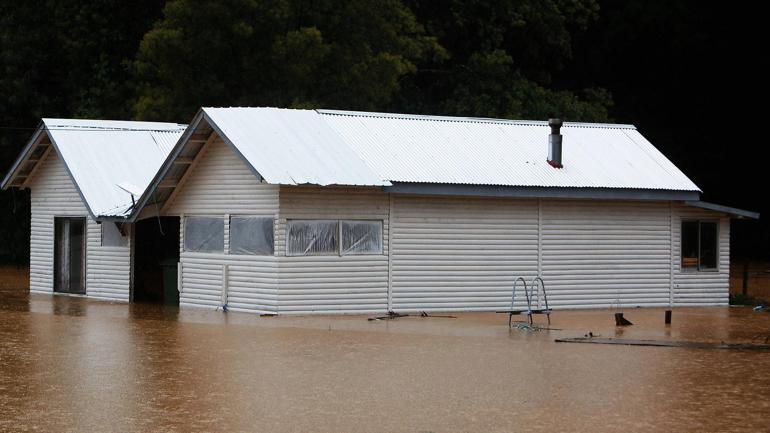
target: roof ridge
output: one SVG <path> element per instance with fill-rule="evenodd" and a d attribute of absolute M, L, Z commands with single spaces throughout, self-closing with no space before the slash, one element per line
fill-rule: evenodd
<path fill-rule="evenodd" d="M 182 131 L 187 128 L 187 124 L 171 122 L 138 121 L 132 120 L 113 120 L 91 119 L 55 118 L 42 118 L 42 126 L 38 129 L 47 130 L 63 130 L 67 129 L 78 130 L 121 131 L 163 132 L 177 132 Z"/>
<path fill-rule="evenodd" d="M 548 126 L 548 121 L 534 120 L 521 120 L 477 117 L 449 116 L 445 116 L 412 114 L 354 111 L 322 109 L 316 109 L 315 111 L 323 115 L 347 116 L 354 117 L 388 118 L 404 120 L 418 120 L 465 123 L 480 123 L 503 124 L 527 126 Z M 631 129 L 636 130 L 635 126 L 631 124 L 596 123 L 576 122 L 564 122 L 563 126 L 568 127 L 608 129 Z"/>

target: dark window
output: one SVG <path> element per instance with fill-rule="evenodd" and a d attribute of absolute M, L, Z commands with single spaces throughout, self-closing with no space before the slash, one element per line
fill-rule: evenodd
<path fill-rule="evenodd" d="M 718 230 L 716 222 L 704 221 L 683 221 L 681 235 L 681 252 L 682 260 L 681 265 L 683 269 L 687 269 L 708 270 L 717 269 L 718 251 Z"/>
<path fill-rule="evenodd" d="M 235 254 L 268 255 L 272 255 L 274 250 L 274 238 L 273 217 L 234 217 L 230 217 L 230 237 L 229 250 L 230 254 Z"/>
<path fill-rule="evenodd" d="M 682 268 L 697 269 L 698 265 L 698 250 L 699 252 L 698 241 L 699 223 L 696 221 L 686 221 L 682 223 L 682 237 L 681 244 L 682 264 Z"/>
<path fill-rule="evenodd" d="M 184 223 L 184 250 L 191 252 L 224 252 L 224 221 L 222 218 L 208 217 L 186 217 Z"/>
<path fill-rule="evenodd" d="M 717 231 L 717 224 L 714 222 L 700 222 L 700 242 L 699 255 L 700 259 L 699 266 L 700 269 L 717 269 L 717 250 L 718 246 Z"/>

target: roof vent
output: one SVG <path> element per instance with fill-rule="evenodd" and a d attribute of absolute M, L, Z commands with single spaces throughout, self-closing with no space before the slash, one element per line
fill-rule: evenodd
<path fill-rule="evenodd" d="M 560 133 L 560 129 L 563 124 L 562 120 L 558 119 L 549 119 L 548 123 L 551 129 L 551 132 L 549 136 L 549 150 L 547 163 L 556 168 L 562 168 L 562 136 Z"/>

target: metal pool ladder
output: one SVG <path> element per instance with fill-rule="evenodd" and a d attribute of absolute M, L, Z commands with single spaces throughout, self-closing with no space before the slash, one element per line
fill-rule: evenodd
<path fill-rule="evenodd" d="M 522 277 L 517 277 L 514 282 L 513 286 L 510 309 L 505 311 L 499 311 L 496 313 L 507 313 L 509 316 L 509 328 L 512 323 L 512 316 L 515 315 L 527 314 L 531 326 L 533 323 L 533 315 L 538 314 L 546 314 L 549 326 L 550 324 L 550 315 L 552 311 L 548 304 L 545 284 L 541 276 L 536 276 L 528 287 L 526 280 Z M 517 287 L 519 282 L 523 283 L 527 309 L 515 309 L 515 296 Z M 537 304 L 535 308 L 532 307 L 532 300 L 537 294 Z M 540 308 L 540 292 L 541 288 L 544 308 Z"/>

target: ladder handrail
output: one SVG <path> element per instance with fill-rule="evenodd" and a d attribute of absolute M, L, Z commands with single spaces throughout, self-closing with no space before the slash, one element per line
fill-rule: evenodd
<path fill-rule="evenodd" d="M 532 309 L 532 305 L 531 303 L 532 297 L 530 292 L 534 289 L 534 287 L 530 287 L 529 291 L 527 290 L 527 286 L 525 283 L 525 293 L 527 305 L 528 313 L 531 319 L 532 314 L 531 313 Z"/>
<path fill-rule="evenodd" d="M 526 295 L 527 291 L 527 285 L 526 280 L 522 277 L 520 276 L 514 281 L 511 304 L 511 310 L 513 310 L 515 305 L 515 293 L 518 282 L 521 281 L 524 285 L 524 290 Z"/>
<path fill-rule="evenodd" d="M 520 279 L 524 286 L 525 294 L 527 291 L 527 285 L 526 280 L 522 277 L 517 277 L 514 282 L 511 301 L 511 305 L 509 313 L 509 327 L 510 329 L 512 323 L 512 319 L 515 303 L 515 294 L 517 285 Z"/>
<path fill-rule="evenodd" d="M 542 287 L 543 293 L 543 297 L 545 305 L 546 315 L 550 326 L 550 309 L 548 303 L 547 297 L 547 293 L 544 281 L 541 276 L 537 276 L 533 278 L 531 285 L 533 291 L 535 287 L 538 280 L 540 282 L 540 286 L 538 286 L 538 301 L 539 299 L 539 287 Z"/>
<path fill-rule="evenodd" d="M 543 290 L 543 298 L 545 305 L 545 309 L 549 309 L 547 297 L 547 293 L 544 281 L 542 277 L 538 276 L 536 276 L 532 281 L 531 286 L 532 284 L 533 291 L 536 284 L 536 282 L 539 281 L 541 286 Z M 538 291 L 538 299 L 539 297 L 539 289 Z"/>

